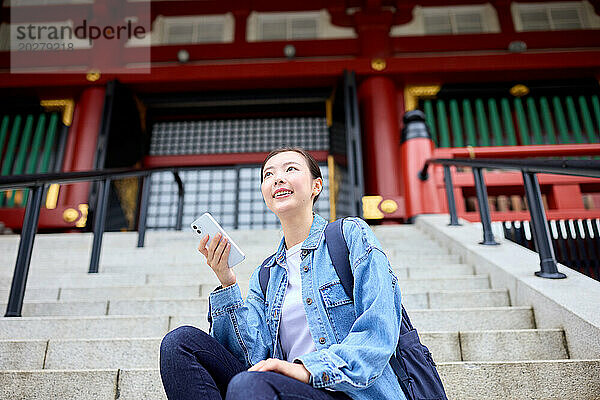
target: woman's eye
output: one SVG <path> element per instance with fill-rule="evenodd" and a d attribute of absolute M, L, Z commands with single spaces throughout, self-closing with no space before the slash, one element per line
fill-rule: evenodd
<path fill-rule="evenodd" d="M 269 175 L 267 174 L 270 174 L 270 172 L 266 172 L 264 175 L 264 179 L 265 178 Z"/>
<path fill-rule="evenodd" d="M 288 170 L 289 172 L 290 168 L 292 168 L 296 169 L 297 168 L 291 166 L 286 169 Z"/>

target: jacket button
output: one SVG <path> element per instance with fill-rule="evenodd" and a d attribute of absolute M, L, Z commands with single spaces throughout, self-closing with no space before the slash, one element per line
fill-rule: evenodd
<path fill-rule="evenodd" d="M 313 300 L 311 298 L 307 298 L 306 301 L 307 304 L 310 305 L 312 304 Z"/>
<path fill-rule="evenodd" d="M 325 344 L 326 343 L 326 339 L 324 337 L 320 337 L 319 339 L 319 343 L 321 344 Z"/>
<path fill-rule="evenodd" d="M 303 272 L 308 272 L 309 268 L 308 266 L 304 266 L 303 270 L 305 271 Z"/>
<path fill-rule="evenodd" d="M 329 378 L 327 374 L 324 371 L 322 375 L 322 379 L 324 382 L 328 382 Z"/>

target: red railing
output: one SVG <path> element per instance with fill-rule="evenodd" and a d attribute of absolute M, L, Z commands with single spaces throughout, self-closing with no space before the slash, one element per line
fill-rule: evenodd
<path fill-rule="evenodd" d="M 547 219 L 600 218 L 600 183 L 597 179 L 582 177 L 539 174 L 539 182 L 544 199 Z M 437 148 L 433 150 L 432 158 L 490 158 L 581 157 L 600 156 L 600 144 L 571 144 L 567 145 L 545 145 L 453 148 Z M 524 200 L 523 183 L 521 174 L 516 172 L 498 171 L 490 171 L 483 174 L 490 199 L 491 220 L 498 221 L 528 220 L 528 214 Z M 479 221 L 479 214 L 476 208 L 474 179 L 470 170 L 461 170 L 451 169 L 458 216 L 470 221 Z M 444 212 L 448 212 L 445 194 L 442 167 L 436 166 L 433 172 L 436 193 Z"/>

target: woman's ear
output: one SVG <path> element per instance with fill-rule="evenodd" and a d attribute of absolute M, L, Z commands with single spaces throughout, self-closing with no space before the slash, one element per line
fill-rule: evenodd
<path fill-rule="evenodd" d="M 322 191 L 323 187 L 322 188 L 323 183 L 321 178 L 316 178 L 313 183 L 313 193 L 315 196 L 319 194 Z"/>

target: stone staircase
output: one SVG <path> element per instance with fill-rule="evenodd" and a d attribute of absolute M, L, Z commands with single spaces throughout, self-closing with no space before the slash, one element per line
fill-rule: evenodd
<path fill-rule="evenodd" d="M 92 239 L 91 234 L 50 234 L 36 236 L 22 318 L 0 318 L 0 399 L 165 399 L 158 370 L 160 340 L 167 332 L 186 323 L 207 330 L 207 296 L 218 283 L 196 248 L 199 240 L 190 232 L 148 232 L 144 249 L 136 248 L 137 235 L 133 233 L 106 233 L 99 274 L 87 275 Z M 535 312 L 531 307 L 511 306 L 508 288 L 491 288 L 488 275 L 475 275 L 475 270 L 413 225 L 374 227 L 375 232 L 388 256 L 401 285 L 404 303 L 425 344 L 431 349 L 450 399 L 561 398 L 600 398 L 600 362 L 596 360 L 571 360 L 562 329 L 536 329 Z M 235 270 L 244 295 L 247 290 L 249 277 L 254 267 L 275 250 L 281 234 L 276 230 L 230 232 L 233 238 L 246 252 L 248 259 Z M 19 239 L 16 235 L 0 235 L 0 307 L 3 316 L 6 307 Z"/>

